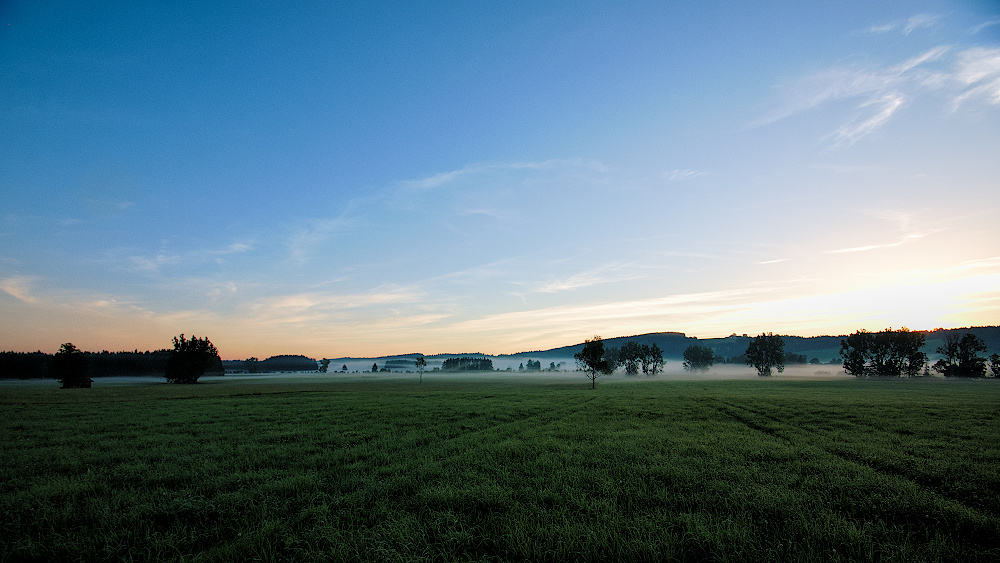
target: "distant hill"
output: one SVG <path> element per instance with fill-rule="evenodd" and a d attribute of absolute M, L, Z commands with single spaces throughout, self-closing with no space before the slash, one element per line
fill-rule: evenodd
<path fill-rule="evenodd" d="M 663 352 L 665 359 L 680 360 L 686 348 L 694 344 L 711 347 L 716 354 L 729 358 L 743 354 L 754 335 L 733 335 L 722 338 L 701 339 L 678 332 L 657 332 L 630 336 L 604 338 L 605 346 L 620 347 L 627 342 L 632 341 L 642 344 L 656 344 Z M 839 356 L 841 340 L 848 335 L 806 337 L 790 335 L 782 335 L 786 352 L 804 355 L 809 359 L 817 358 L 824 364 Z M 948 334 L 971 332 L 983 340 L 988 348 L 987 355 L 1000 352 L 1000 325 L 952 329 L 938 329 L 923 332 L 927 335 L 923 352 L 933 356 L 939 346 L 943 345 Z M 490 355 L 479 353 L 455 353 L 427 355 L 428 361 L 446 359 L 452 357 L 474 357 L 554 359 L 570 358 L 583 349 L 583 342 L 545 350 L 528 351 L 511 354 Z M 412 359 L 422 355 L 416 353 L 373 358 L 361 358 L 347 357 L 334 359 L 333 363 L 338 364 L 346 361 L 377 360 L 393 362 L 392 368 L 397 369 L 412 365 Z M 393 360 L 410 360 L 397 362 Z"/>
<path fill-rule="evenodd" d="M 259 371 L 266 372 L 297 371 L 317 371 L 318 368 L 316 360 L 302 355 L 280 355 L 268 358 L 259 362 Z"/>
<path fill-rule="evenodd" d="M 663 332 L 603 339 L 606 346 L 620 347 L 627 342 L 632 341 L 642 344 L 657 344 L 663 352 L 665 358 L 680 359 L 688 346 L 695 344 L 712 348 L 716 355 L 727 357 L 739 356 L 745 352 L 754 335 L 732 335 L 724 338 L 702 339 L 675 332 Z M 824 363 L 839 355 L 841 340 L 848 335 L 805 337 L 790 335 L 782 335 L 786 352 L 805 355 L 809 358 L 818 358 Z M 987 355 L 1000 352 L 1000 326 L 988 326 L 952 329 L 937 329 L 930 331 L 920 331 L 926 334 L 923 352 L 933 355 L 938 347 L 943 345 L 949 333 L 972 333 L 979 337 L 988 347 Z M 548 350 L 514 354 L 510 356 L 520 356 L 529 355 L 541 357 L 569 357 L 582 350 L 583 343 Z"/>

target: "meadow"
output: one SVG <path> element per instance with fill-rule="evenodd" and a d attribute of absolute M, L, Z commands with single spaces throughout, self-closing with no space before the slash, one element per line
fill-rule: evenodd
<path fill-rule="evenodd" d="M 599 381 L 595 391 L 581 374 L 576 378 L 423 378 L 331 377 L 327 379 L 215 381 L 188 386 L 159 383 L 100 385 L 88 390 L 62 390 L 42 385 L 0 386 L 0 561 L 356 561 L 667 561 L 1000 561 L 1000 385 L 993 381 L 764 379 L 648 381 L 617 376 Z"/>

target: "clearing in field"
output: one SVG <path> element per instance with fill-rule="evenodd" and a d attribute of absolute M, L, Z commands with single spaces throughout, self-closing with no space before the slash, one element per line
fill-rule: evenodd
<path fill-rule="evenodd" d="M 588 388 L 582 379 L 539 380 L 487 378 L 416 381 L 350 378 L 321 382 L 215 382 L 189 386 L 159 384 L 110 386 L 84 390 L 7 386 L 0 389 L 0 553 L 3 561 L 49 560 L 342 561 L 665 560 L 772 561 L 805 560 L 996 561 L 1000 542 L 1000 387 L 991 381 L 645 381 Z"/>

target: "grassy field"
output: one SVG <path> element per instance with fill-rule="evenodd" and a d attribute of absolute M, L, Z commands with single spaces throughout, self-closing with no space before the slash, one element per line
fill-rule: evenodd
<path fill-rule="evenodd" d="M 324 382 L 217 382 L 188 386 L 157 384 L 108 386 L 85 390 L 9 386 L 0 387 L 0 557 L 4 561 L 186 560 L 338 561 L 673 560 L 758 561 L 778 560 L 997 561 L 1000 555 L 1000 386 L 991 381 L 614 381 L 600 381 L 595 391 L 582 376 L 572 379 L 394 380 L 347 378 Z"/>

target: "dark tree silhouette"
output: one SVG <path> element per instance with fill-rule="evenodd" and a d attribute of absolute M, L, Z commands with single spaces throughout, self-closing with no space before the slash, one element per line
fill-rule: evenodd
<path fill-rule="evenodd" d="M 319 363 L 318 371 L 321 373 L 327 373 L 329 368 L 330 360 L 328 359 L 322 359 Z"/>
<path fill-rule="evenodd" d="M 946 377 L 971 377 L 976 378 L 985 376 L 988 361 L 978 353 L 987 351 L 987 346 L 979 337 L 971 333 L 960 335 L 956 333 L 949 333 L 946 337 L 945 345 L 938 348 L 937 353 L 945 356 L 934 364 L 934 370 L 942 374 Z"/>
<path fill-rule="evenodd" d="M 714 352 L 710 347 L 695 345 L 691 345 L 685 349 L 683 356 L 684 360 L 683 365 L 684 369 L 688 371 L 706 371 L 713 365 L 715 357 Z"/>
<path fill-rule="evenodd" d="M 917 376 L 923 368 L 927 359 L 925 354 L 919 350 L 925 342 L 925 333 L 916 332 L 904 327 L 898 330 L 887 329 L 876 333 L 860 330 L 841 341 L 841 354 L 843 358 L 843 366 L 846 372 L 857 377 L 866 376 Z"/>
<path fill-rule="evenodd" d="M 193 335 L 189 341 L 183 333 L 179 337 L 173 337 L 173 343 L 174 347 L 171 351 L 165 369 L 165 376 L 168 382 L 190 384 L 197 383 L 198 379 L 211 367 L 221 366 L 221 360 L 215 346 L 207 338 L 199 338 Z"/>
<path fill-rule="evenodd" d="M 989 370 L 992 377 L 996 378 L 1000 377 L 1000 354 L 994 352 L 989 358 Z"/>
<path fill-rule="evenodd" d="M 64 343 L 53 357 L 51 363 L 51 373 L 62 385 L 62 389 L 79 388 L 91 388 L 92 380 L 88 375 L 88 360 L 86 354 L 71 343 Z"/>
<path fill-rule="evenodd" d="M 609 362 L 605 357 L 605 351 L 603 342 L 600 336 L 596 336 L 592 339 L 586 340 L 583 349 L 574 356 L 579 367 L 585 372 L 592 382 L 592 389 L 596 388 L 596 381 L 597 377 L 610 374 L 614 369 L 614 365 Z"/>
<path fill-rule="evenodd" d="M 642 356 L 642 351 L 641 346 L 636 342 L 630 341 L 622 345 L 617 356 L 617 364 L 624 367 L 626 375 L 636 375 L 638 374 Z"/>
<path fill-rule="evenodd" d="M 493 371 L 492 359 L 487 358 L 465 357 L 456 357 L 454 358 L 449 358 L 443 361 L 441 371 Z M 532 370 L 530 360 L 528 370 Z"/>
<path fill-rule="evenodd" d="M 374 363 L 373 364 L 371 371 L 373 373 L 374 373 L 378 372 L 378 368 L 377 363 L 378 362 Z"/>
<path fill-rule="evenodd" d="M 756 368 L 759 376 L 770 376 L 774 367 L 781 373 L 784 369 L 784 342 L 780 336 L 767 333 L 755 337 L 750 343 L 745 353 L 747 364 Z"/>
<path fill-rule="evenodd" d="M 426 359 L 422 356 L 418 356 L 415 361 L 415 364 L 419 374 L 419 382 L 422 383 L 422 375 L 425 369 L 427 364 Z"/>
<path fill-rule="evenodd" d="M 259 370 L 259 360 L 255 357 L 251 357 L 244 361 L 245 368 L 248 373 L 257 373 Z"/>
<path fill-rule="evenodd" d="M 649 376 L 654 376 L 663 369 L 664 363 L 663 354 L 657 343 L 649 345 L 642 344 L 641 349 L 641 361 L 643 373 Z"/>

